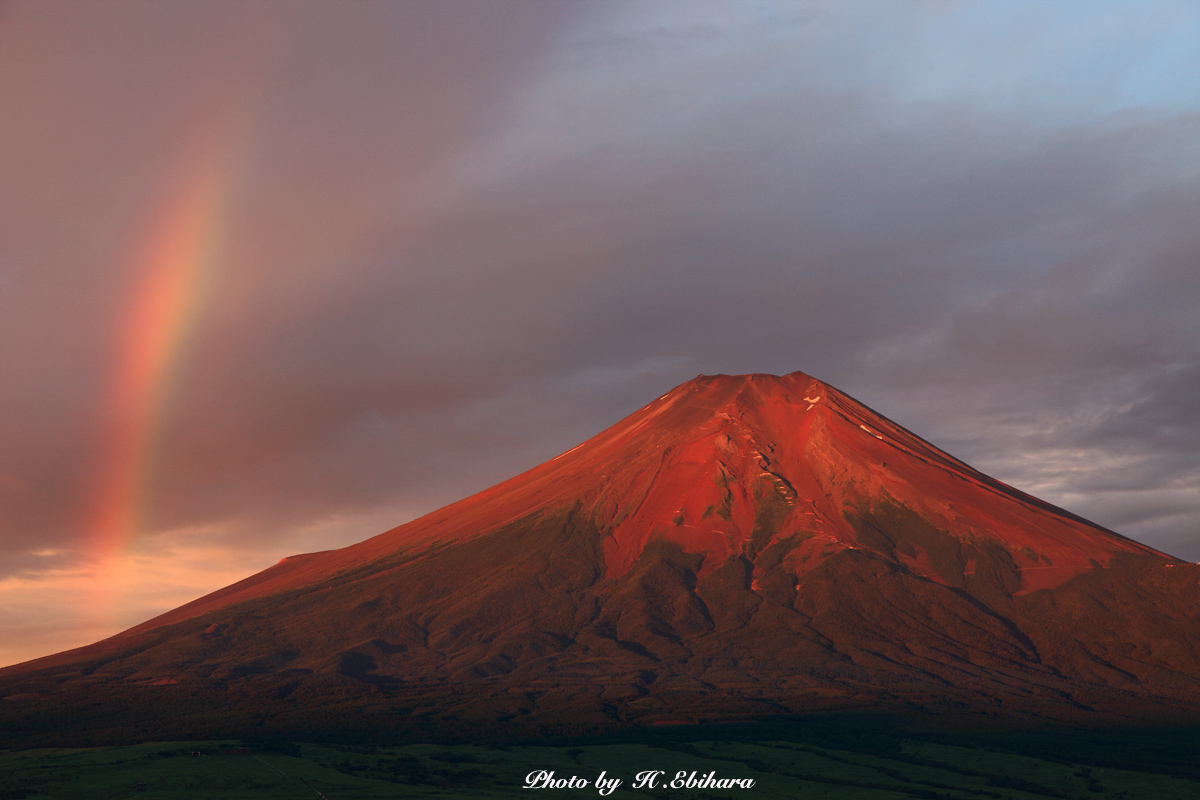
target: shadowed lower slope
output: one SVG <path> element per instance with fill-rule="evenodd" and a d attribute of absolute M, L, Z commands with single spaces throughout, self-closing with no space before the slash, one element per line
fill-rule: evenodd
<path fill-rule="evenodd" d="M 173 704 L 182 719 L 309 729 L 354 709 L 356 723 L 395 731 L 495 729 L 497 725 L 543 731 L 593 732 L 628 724 L 745 717 L 841 708 L 926 708 L 1016 719 L 1190 719 L 1200 707 L 1200 570 L 1068 514 L 985 476 L 820 381 L 799 374 L 702 377 L 683 385 L 567 453 L 491 489 L 347 549 L 300 556 L 96 645 L 0 671 L 5 719 L 35 737 L 77 718 L 80 697 L 139 719 L 129 706 Z"/>

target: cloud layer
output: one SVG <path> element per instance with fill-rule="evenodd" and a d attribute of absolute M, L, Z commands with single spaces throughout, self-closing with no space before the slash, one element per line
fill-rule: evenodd
<path fill-rule="evenodd" d="M 696 373 L 803 370 L 832 383 L 989 474 L 1182 558 L 1200 559 L 1200 70 L 1200 14 L 1193 3 L 467 3 L 206 5 L 27 3 L 0 8 L 0 548 L 5 608 L 2 662 L 89 641 L 208 590 L 293 552 L 344 545 L 428 511 L 554 456 Z M 87 550 L 89 509 L 104 457 L 107 404 L 140 249 L 202 146 L 216 142 L 232 178 L 221 202 L 219 247 L 171 375 L 130 552 L 101 559 Z M 35 598 L 37 585 L 78 601 L 117 578 L 112 558 L 160 576 L 180 565 L 174 590 L 115 597 L 108 619 L 83 624 Z"/>

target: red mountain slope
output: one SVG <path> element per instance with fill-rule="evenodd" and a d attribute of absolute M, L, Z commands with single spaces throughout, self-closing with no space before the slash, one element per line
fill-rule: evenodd
<path fill-rule="evenodd" d="M 612 529 L 604 544 L 606 578 L 617 579 L 624 575 L 652 538 L 664 538 L 705 557 L 698 574 L 707 574 L 735 554 L 751 554 L 796 533 L 811 537 L 784 560 L 800 575 L 842 549 L 872 546 L 847 520 L 842 511 L 889 497 L 964 540 L 985 539 L 997 542 L 1013 556 L 1024 591 L 1055 586 L 1097 565 L 1106 566 L 1114 553 L 1158 553 L 1150 548 L 1089 523 L 983 475 L 834 388 L 800 372 L 788 375 L 702 376 L 680 386 L 572 450 L 503 483 L 368 540 L 340 550 L 289 557 L 272 568 L 133 629 L 140 632 L 262 594 L 299 587 L 345 568 L 374 561 L 399 549 L 478 537 L 537 511 L 580 504 L 585 512 Z M 913 542 L 912 551 L 893 554 L 916 573 L 942 583 L 949 580 L 920 545 Z M 769 538 L 751 541 L 757 515 L 770 507 L 775 528 Z"/>
<path fill-rule="evenodd" d="M 639 719 L 805 710 L 832 705 L 928 704 L 1068 716 L 1086 707 L 1143 717 L 1200 707 L 1200 575 L 1196 569 L 988 478 L 823 382 L 797 372 L 787 376 L 702 376 L 673 390 L 572 450 L 490 489 L 349 548 L 299 556 L 96 645 L 1 671 L 0 680 L 30 696 L 74 686 L 135 686 L 165 681 L 319 702 L 316 686 L 338 685 L 386 698 L 424 698 L 433 713 L 481 721 L 511 717 L 514 703 L 533 719 L 561 719 L 564 711 L 594 727 Z"/>

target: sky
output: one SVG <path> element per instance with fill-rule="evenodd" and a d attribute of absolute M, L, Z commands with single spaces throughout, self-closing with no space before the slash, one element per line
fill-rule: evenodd
<path fill-rule="evenodd" d="M 1200 560 L 1200 3 L 1147 0 L 1132 2 L 665 2 L 193 2 L 20 0 L 0 4 L 0 665 L 96 641 L 295 554 L 353 544 L 554 457 L 696 374 L 803 371 L 832 384 L 982 471 L 1116 531 L 1188 560 Z"/>

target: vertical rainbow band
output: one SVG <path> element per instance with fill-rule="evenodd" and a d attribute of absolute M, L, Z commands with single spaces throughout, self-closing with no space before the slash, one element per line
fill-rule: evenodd
<path fill-rule="evenodd" d="M 127 548 L 138 532 L 146 506 L 146 494 L 181 353 L 201 306 L 206 276 L 220 253 L 222 228 L 221 209 L 227 190 L 229 160 L 214 152 L 205 158 L 195 159 L 165 213 L 160 217 L 138 261 L 134 290 L 120 331 L 118 362 L 110 398 L 110 422 L 90 522 L 93 555 L 101 558 Z"/>
<path fill-rule="evenodd" d="M 113 334 L 108 386 L 101 401 L 104 414 L 82 524 L 84 544 L 80 566 L 89 574 L 91 626 L 98 633 L 129 624 L 121 615 L 126 600 L 149 576 L 131 574 L 144 562 L 134 551 L 138 539 L 151 531 L 155 484 L 165 434 L 184 371 L 188 346 L 226 255 L 228 223 L 245 161 L 264 113 L 263 94 L 287 59 L 292 36 L 304 13 L 289 4 L 248 4 L 222 20 L 231 36 L 224 47 L 198 56 L 191 71 L 174 85 L 178 95 L 161 109 L 160 121 L 178 134 L 178 139 L 158 142 L 165 147 L 177 146 L 160 203 L 150 210 L 129 250 L 121 277 L 127 276 L 125 302 Z M 154 564 L 166 563 L 156 555 Z"/>

